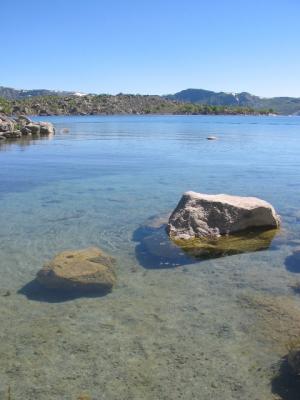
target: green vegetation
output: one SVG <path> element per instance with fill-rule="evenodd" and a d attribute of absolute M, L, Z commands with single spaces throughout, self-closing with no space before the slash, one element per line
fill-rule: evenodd
<path fill-rule="evenodd" d="M 287 115 L 291 114 L 300 115 L 300 98 L 284 97 L 264 98 L 252 95 L 246 92 L 236 93 L 215 92 L 201 89 L 187 89 L 171 95 L 161 96 L 146 96 L 120 93 L 116 96 L 112 96 L 107 94 L 76 96 L 75 92 L 54 91 L 42 89 L 34 90 L 18 90 L 0 86 L 0 98 L 19 104 L 20 101 L 23 106 L 28 101 L 29 108 L 39 101 L 49 108 L 52 113 L 57 114 L 71 113 L 72 114 L 80 113 L 83 103 L 91 103 L 95 108 L 94 113 L 98 112 L 99 104 L 103 104 L 99 113 L 135 113 L 149 114 L 153 113 L 166 114 L 178 114 L 182 112 L 186 114 L 252 114 L 256 113 L 261 114 L 266 114 L 275 113 Z M 176 106 L 183 103 L 189 106 L 182 109 L 178 106 L 176 111 Z M 138 104 L 141 100 L 145 107 L 141 109 Z M 88 110 L 83 112 L 91 113 L 90 109 L 88 104 L 87 105 Z M 205 106 L 200 109 L 192 105 Z M 133 104 L 134 109 L 131 111 L 129 105 Z M 76 108 L 72 111 L 70 111 L 71 107 Z M 37 103 L 34 110 L 38 109 Z M 106 103 L 107 109 L 103 108 Z M 80 110 L 76 110 L 79 105 Z M 148 106 L 144 103 L 150 103 Z"/>
<path fill-rule="evenodd" d="M 198 115 L 200 114 L 207 115 L 257 115 L 266 115 L 270 113 L 269 109 L 259 110 L 255 110 L 250 107 L 242 107 L 221 105 L 195 104 L 176 101 L 164 98 L 160 96 L 121 94 L 115 96 L 104 94 L 102 95 L 92 95 L 78 96 L 74 95 L 68 96 L 40 96 L 28 97 L 16 100 L 1 100 L 3 105 L 2 112 L 7 114 L 44 115 L 90 115 L 129 114 L 137 114 L 137 115 L 150 114 Z"/>
<path fill-rule="evenodd" d="M 4 100 L 6 99 L 0 97 L 0 112 L 4 113 L 5 114 L 10 114 L 12 111 L 11 104 L 8 100 Z"/>

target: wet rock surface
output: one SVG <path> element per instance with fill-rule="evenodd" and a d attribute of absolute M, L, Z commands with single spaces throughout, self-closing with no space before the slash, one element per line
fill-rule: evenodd
<path fill-rule="evenodd" d="M 225 235 L 219 238 L 211 239 L 204 239 L 196 238 L 188 240 L 174 240 L 173 242 L 183 250 L 187 254 L 192 257 L 202 258 L 219 257 L 243 253 L 260 251 L 268 249 L 271 245 L 278 232 L 277 230 L 274 229 L 265 231 L 257 230 L 253 230 L 240 234 Z"/>

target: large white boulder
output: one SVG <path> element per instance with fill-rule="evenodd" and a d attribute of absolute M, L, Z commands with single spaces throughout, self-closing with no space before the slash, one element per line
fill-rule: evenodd
<path fill-rule="evenodd" d="M 221 194 L 213 195 L 203 194 L 190 191 L 184 193 L 176 208 L 171 215 L 167 227 L 167 231 L 170 237 L 174 239 L 210 238 L 216 238 L 222 235 L 230 234 L 249 229 L 258 228 L 267 229 L 279 227 L 280 219 L 276 213 L 272 205 L 265 201 L 254 197 L 244 197 Z"/>

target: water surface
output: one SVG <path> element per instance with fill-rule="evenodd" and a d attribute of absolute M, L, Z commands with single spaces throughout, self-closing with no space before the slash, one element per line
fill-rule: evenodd
<path fill-rule="evenodd" d="M 134 399 L 272 399 L 275 394 L 284 399 L 293 400 L 280 389 L 285 384 L 272 385 L 274 367 L 284 353 L 281 344 L 276 347 L 272 338 L 267 336 L 252 299 L 260 298 L 291 300 L 300 314 L 300 298 L 290 286 L 298 280 L 297 269 L 286 268 L 285 261 L 300 244 L 300 157 L 300 117 L 205 116 L 89 116 L 85 117 L 42 117 L 55 124 L 57 134 L 52 138 L 1 144 L 0 197 L 1 294 L 9 290 L 12 295 L 0 297 L 0 395 L 5 396 L 10 386 L 13 400 L 46 400 L 77 399 L 83 392 L 95 400 Z M 182 193 L 188 190 L 210 193 L 226 193 L 261 197 L 272 203 L 283 218 L 283 230 L 267 250 L 207 260 L 184 259 L 164 269 L 148 254 L 140 254 L 140 225 L 150 216 L 169 212 L 175 207 Z M 43 263 L 62 250 L 92 246 L 99 246 L 117 258 L 118 287 L 105 297 L 89 298 L 80 297 L 61 301 L 33 291 L 30 283 Z M 209 135 L 218 136 L 218 141 L 205 140 Z M 287 335 L 283 324 L 279 335 Z"/>

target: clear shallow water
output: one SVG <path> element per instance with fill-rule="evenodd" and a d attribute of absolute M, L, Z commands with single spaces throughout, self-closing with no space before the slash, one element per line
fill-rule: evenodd
<path fill-rule="evenodd" d="M 259 324 L 255 307 L 243 307 L 243 299 L 261 294 L 291 301 L 298 307 L 300 299 L 289 286 L 298 279 L 296 267 L 291 271 L 285 261 L 291 254 L 299 239 L 300 151 L 300 117 L 123 116 L 93 117 L 42 117 L 56 124 L 57 134 L 54 138 L 7 144 L 0 146 L 0 183 L 1 291 L 10 290 L 12 296 L 0 297 L 1 324 L 0 365 L 0 392 L 4 397 L 7 387 L 11 387 L 12 399 L 77 399 L 81 393 L 88 393 L 92 399 L 197 399 L 201 390 L 202 399 L 254 399 L 270 399 L 283 393 L 272 387 L 272 367 L 284 353 L 280 346 L 276 349 Z M 186 262 L 180 267 L 161 269 L 138 254 L 138 227 L 150 216 L 171 211 L 185 190 L 258 196 L 270 201 L 282 216 L 284 230 L 268 250 L 198 262 Z M 61 250 L 91 246 L 99 246 L 117 258 L 118 286 L 109 296 L 98 298 L 78 298 L 60 302 L 31 292 L 29 284 L 44 262 Z M 208 135 L 216 135 L 219 141 L 206 141 Z M 63 133 L 63 128 L 68 128 L 70 133 Z"/>

